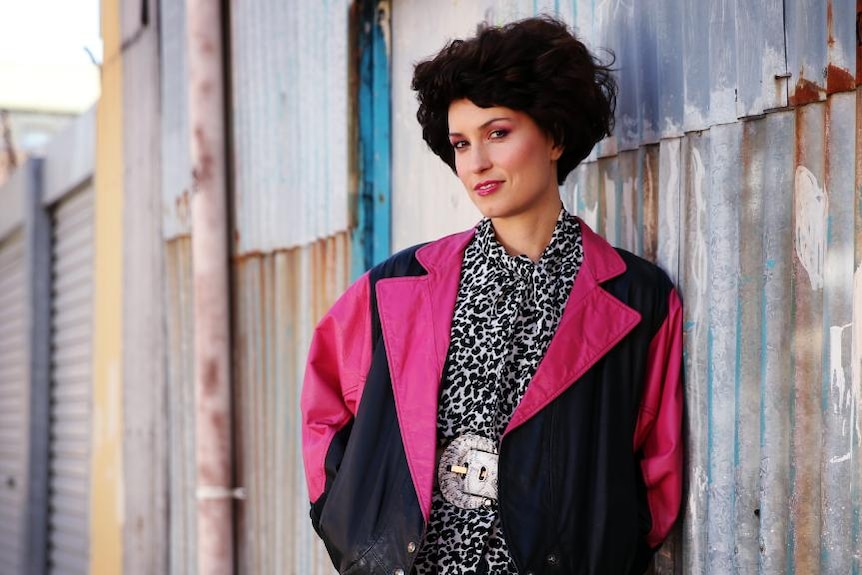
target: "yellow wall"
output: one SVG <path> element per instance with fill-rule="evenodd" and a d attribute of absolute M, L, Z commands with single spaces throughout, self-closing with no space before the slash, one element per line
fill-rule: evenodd
<path fill-rule="evenodd" d="M 104 48 L 104 62 L 102 68 L 102 93 L 98 104 L 95 182 L 95 247 L 93 373 L 90 494 L 90 573 L 96 575 L 120 575 L 122 571 L 123 484 L 122 447 L 122 254 L 123 170 L 122 109 L 122 56 L 120 46 L 120 0 L 102 0 L 101 17 Z"/>

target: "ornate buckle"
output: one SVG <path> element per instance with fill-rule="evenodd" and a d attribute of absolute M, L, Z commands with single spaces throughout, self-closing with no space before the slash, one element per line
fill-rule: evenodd
<path fill-rule="evenodd" d="M 456 438 L 445 448 L 438 465 L 438 480 L 441 492 L 445 500 L 459 508 L 474 509 L 484 506 L 489 508 L 497 499 L 498 454 L 496 443 L 489 438 L 472 434 L 465 434 Z"/>

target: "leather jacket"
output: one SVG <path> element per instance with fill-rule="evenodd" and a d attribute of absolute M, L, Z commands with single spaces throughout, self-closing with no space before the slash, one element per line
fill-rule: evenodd
<path fill-rule="evenodd" d="M 520 573 L 641 574 L 676 520 L 680 504 L 682 469 L 682 306 L 671 282 L 656 266 L 622 250 L 616 250 L 581 222 L 585 257 L 552 342 L 503 434 L 499 448 L 498 509 L 506 542 Z M 398 253 L 359 278 L 320 321 L 312 340 L 301 398 L 304 459 L 313 523 L 340 574 L 408 574 L 421 547 L 430 511 L 436 468 L 437 406 L 464 250 L 474 232 L 470 230 Z"/>

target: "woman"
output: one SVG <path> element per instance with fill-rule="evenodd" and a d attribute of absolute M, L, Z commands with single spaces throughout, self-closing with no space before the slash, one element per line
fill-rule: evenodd
<path fill-rule="evenodd" d="M 642 573 L 676 519 L 680 502 L 682 455 L 681 306 L 668 277 L 649 262 L 613 248 L 563 208 L 557 187 L 612 127 L 615 87 L 610 75 L 560 21 L 542 17 L 484 29 L 471 39 L 452 42 L 432 59 L 416 65 L 413 83 L 420 102 L 418 117 L 428 146 L 451 167 L 484 217 L 476 228 L 398 253 L 353 283 L 318 325 L 311 345 L 302 397 L 304 454 L 313 523 L 340 573 Z"/>

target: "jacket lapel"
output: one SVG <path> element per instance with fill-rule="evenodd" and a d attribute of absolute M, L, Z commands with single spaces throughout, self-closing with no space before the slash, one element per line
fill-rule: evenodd
<path fill-rule="evenodd" d="M 556 332 L 523 397 L 504 432 L 504 436 L 528 420 L 562 393 L 633 329 L 640 322 L 640 314 L 615 298 L 601 288 L 599 284 L 623 273 L 627 267 L 615 249 L 580 220 L 584 251 L 584 260 L 577 276 Z"/>
<path fill-rule="evenodd" d="M 449 344 L 451 325 L 457 295 L 463 251 L 475 232 L 471 229 L 427 245 L 417 250 L 416 257 L 427 271 L 427 275 L 389 278 L 381 279 L 376 285 L 378 308 L 392 381 L 396 410 L 408 464 L 425 521 L 429 519 L 436 460 L 436 443 L 439 388 Z"/>

